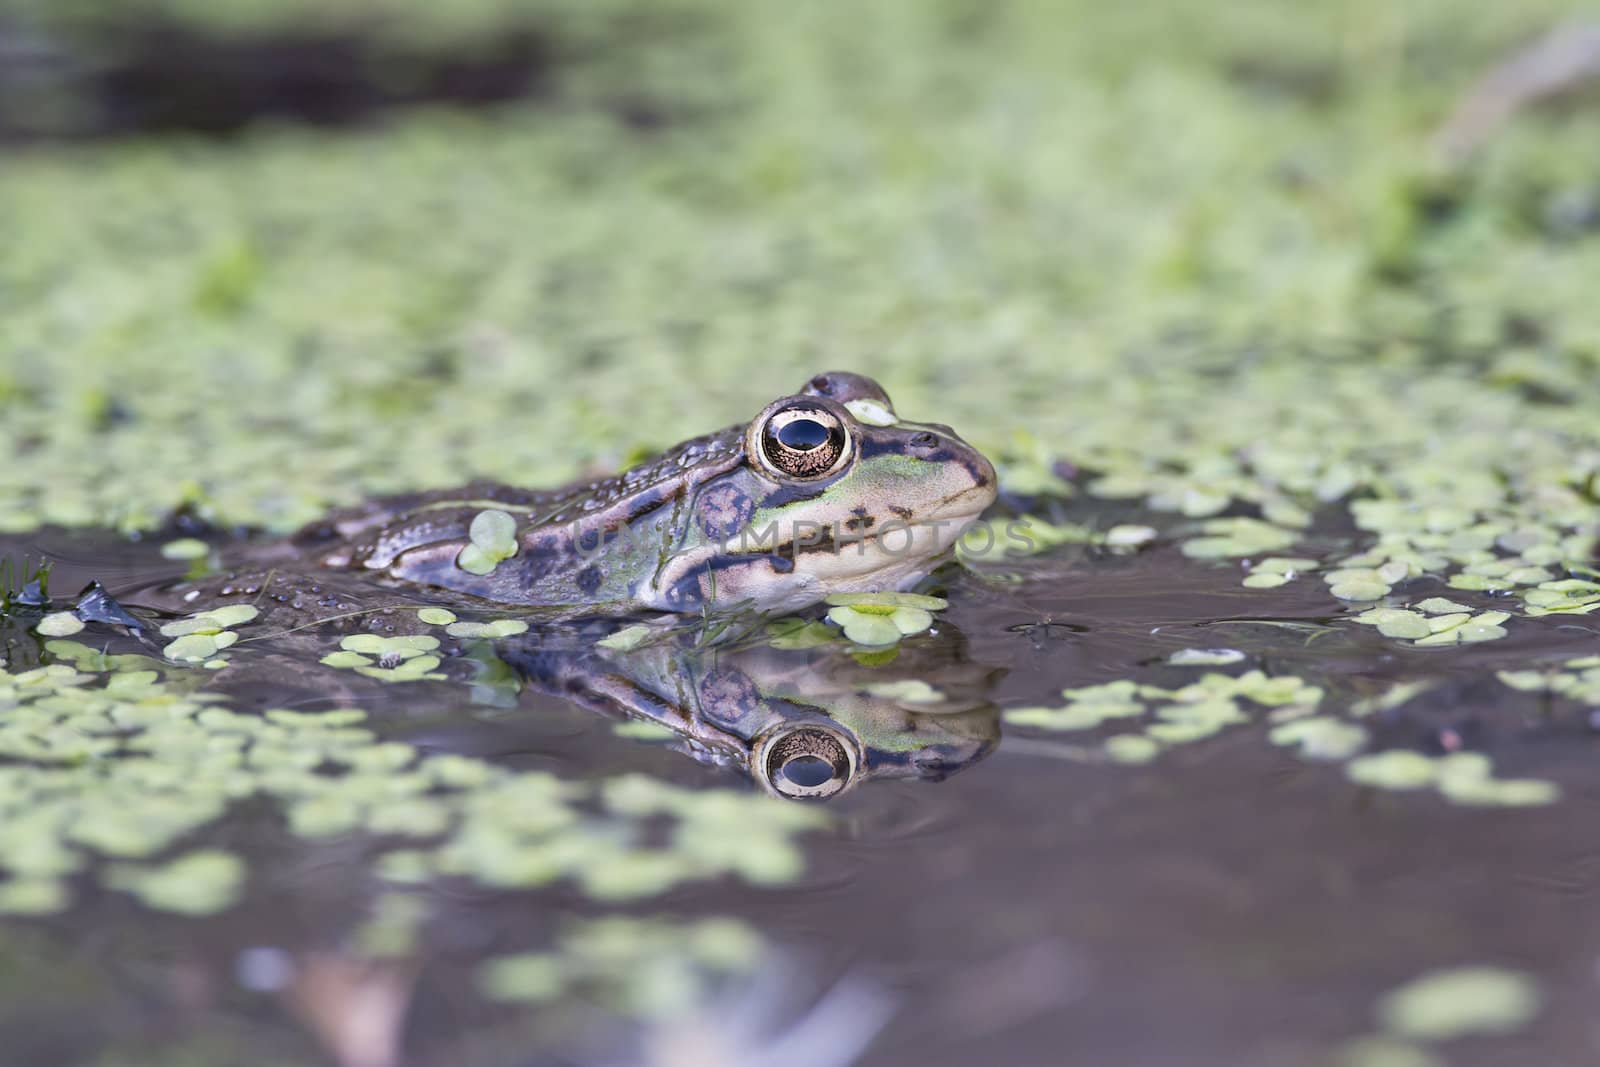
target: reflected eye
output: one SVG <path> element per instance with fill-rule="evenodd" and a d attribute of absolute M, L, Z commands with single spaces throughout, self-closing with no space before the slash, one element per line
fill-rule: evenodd
<path fill-rule="evenodd" d="M 822 407 L 805 404 L 780 409 L 769 416 L 761 431 L 759 444 L 762 460 L 775 472 L 788 477 L 804 479 L 823 477 L 836 471 L 848 454 L 849 436 L 843 421 L 832 412 Z"/>
<path fill-rule="evenodd" d="M 780 795 L 792 799 L 828 799 L 841 791 L 849 784 L 854 762 L 844 744 L 830 730 L 806 725 L 774 739 L 767 750 L 763 768 L 767 784 Z"/>

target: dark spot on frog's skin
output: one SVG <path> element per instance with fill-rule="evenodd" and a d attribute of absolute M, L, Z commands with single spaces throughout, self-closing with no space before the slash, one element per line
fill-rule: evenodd
<path fill-rule="evenodd" d="M 903 506 L 895 505 L 887 505 L 887 510 L 894 514 L 902 520 L 908 522 L 912 519 L 913 513 L 912 509 Z"/>
<path fill-rule="evenodd" d="M 845 529 L 852 531 L 865 530 L 870 529 L 875 523 L 875 519 L 867 513 L 867 509 L 863 506 L 852 509 L 853 518 L 844 521 L 843 525 Z"/>
<path fill-rule="evenodd" d="M 774 573 L 783 574 L 792 573 L 795 565 L 793 560 L 776 554 L 762 554 L 751 556 L 727 556 L 715 557 L 686 574 L 671 586 L 666 595 L 666 600 L 677 610 L 687 610 L 701 607 L 705 602 L 705 593 L 702 589 L 702 579 L 708 574 L 744 567 L 758 566 L 763 562 L 768 563 Z"/>
<path fill-rule="evenodd" d="M 746 675 L 734 669 L 715 669 L 705 675 L 698 685 L 702 713 L 726 723 L 736 721 L 744 714 L 760 704 L 760 696 L 756 687 Z"/>
<path fill-rule="evenodd" d="M 598 591 L 603 579 L 603 572 L 598 565 L 592 564 L 579 571 L 576 577 L 576 582 L 580 590 L 587 595 L 592 595 Z"/>
<path fill-rule="evenodd" d="M 732 536 L 747 525 L 755 510 L 755 504 L 750 495 L 727 483 L 708 488 L 699 495 L 697 506 L 703 531 L 708 538 L 720 541 Z"/>

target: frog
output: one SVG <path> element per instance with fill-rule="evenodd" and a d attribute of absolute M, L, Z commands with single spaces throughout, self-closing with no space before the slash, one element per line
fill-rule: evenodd
<path fill-rule="evenodd" d="M 504 606 L 601 608 L 613 612 L 689 613 L 736 605 L 774 612 L 799 610 L 837 594 L 907 590 L 952 557 L 956 542 L 996 499 L 996 470 L 984 455 L 943 424 L 902 419 L 881 384 L 859 373 L 835 371 L 814 375 L 797 392 L 771 401 L 751 421 L 687 440 L 613 476 L 554 490 L 533 490 L 480 480 L 461 488 L 388 496 L 332 513 L 292 534 L 278 556 L 261 563 L 362 574 L 396 586 L 444 591 Z M 486 515 L 503 541 L 487 558 L 480 545 Z M 252 587 L 247 579 L 231 587 L 247 594 Z"/>

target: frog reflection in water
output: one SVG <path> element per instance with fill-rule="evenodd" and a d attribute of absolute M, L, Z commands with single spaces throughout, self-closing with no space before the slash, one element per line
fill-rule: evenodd
<path fill-rule="evenodd" d="M 333 514 L 248 561 L 262 569 L 238 573 L 206 590 L 218 597 L 292 594 L 279 577 L 285 569 L 332 568 L 461 593 L 506 605 L 583 607 L 607 611 L 696 611 L 712 602 L 771 610 L 796 610 L 839 592 L 875 592 L 908 588 L 949 557 L 956 539 L 996 498 L 995 472 L 988 460 L 944 425 L 901 420 L 880 385 L 863 376 L 834 371 L 816 376 L 799 393 L 771 402 L 750 423 L 686 441 L 651 461 L 604 480 L 552 492 L 485 483 L 384 499 Z M 501 540 L 488 551 L 482 543 L 491 536 Z"/>
<path fill-rule="evenodd" d="M 541 639 L 503 642 L 497 651 L 529 684 L 604 714 L 644 720 L 664 726 L 675 735 L 674 746 L 703 762 L 734 767 L 777 796 L 801 800 L 827 799 L 874 777 L 938 780 L 985 757 L 1000 739 L 999 710 L 988 697 L 999 672 L 968 659 L 960 632 L 946 628 L 905 642 L 890 665 L 865 667 L 842 645 L 783 650 L 759 643 L 700 649 L 682 632 L 626 653 L 595 646 L 575 651 L 554 651 Z"/>

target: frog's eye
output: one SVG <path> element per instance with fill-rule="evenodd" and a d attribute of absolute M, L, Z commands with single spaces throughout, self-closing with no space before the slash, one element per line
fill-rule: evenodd
<path fill-rule="evenodd" d="M 813 401 L 782 407 L 768 414 L 759 432 L 757 449 L 762 464 L 779 476 L 796 479 L 813 479 L 827 476 L 837 471 L 849 457 L 850 437 L 843 418 Z"/>
<path fill-rule="evenodd" d="M 761 766 L 764 781 L 774 793 L 790 799 L 828 799 L 842 791 L 850 782 L 856 764 L 849 749 L 833 730 L 814 725 L 804 725 L 774 736 L 768 741 Z"/>

